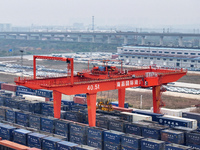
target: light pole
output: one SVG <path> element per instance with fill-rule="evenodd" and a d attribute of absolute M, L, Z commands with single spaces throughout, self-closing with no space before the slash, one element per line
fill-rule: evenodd
<path fill-rule="evenodd" d="M 22 71 L 21 69 L 22 76 L 23 78 L 23 54 L 24 50 L 20 50 L 21 54 L 21 65 Z"/>

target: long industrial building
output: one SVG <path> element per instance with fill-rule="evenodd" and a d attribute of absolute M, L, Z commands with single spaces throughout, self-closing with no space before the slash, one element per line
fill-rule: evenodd
<path fill-rule="evenodd" d="M 185 49 L 171 48 L 153 47 L 149 47 L 129 46 L 122 46 L 124 47 L 119 47 L 118 46 L 117 51 L 119 55 L 119 59 L 123 60 L 126 64 L 128 64 L 142 66 L 156 65 L 162 67 L 169 67 L 182 68 L 186 68 L 190 70 L 200 70 L 200 50 L 198 49 Z"/>

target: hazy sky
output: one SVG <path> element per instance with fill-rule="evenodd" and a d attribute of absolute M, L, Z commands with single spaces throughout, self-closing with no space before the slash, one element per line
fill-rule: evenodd
<path fill-rule="evenodd" d="M 155 27 L 164 25 L 168 26 L 181 25 L 192 25 L 196 27 L 196 28 L 200 28 L 200 0 L 0 0 L 0 23 L 10 23 L 14 25 L 24 25 L 24 26 L 33 24 L 36 25 L 71 25 L 76 22 L 81 22 L 86 25 L 91 24 L 92 20 L 92 16 L 95 16 L 95 25 L 132 25 L 148 27 Z"/>

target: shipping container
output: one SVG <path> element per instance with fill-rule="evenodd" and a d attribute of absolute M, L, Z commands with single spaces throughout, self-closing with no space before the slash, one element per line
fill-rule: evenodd
<path fill-rule="evenodd" d="M 75 147 L 79 145 L 71 142 L 65 141 L 61 141 L 57 143 L 57 150 L 75 150 Z"/>
<path fill-rule="evenodd" d="M 125 123 L 125 133 L 136 135 L 137 135 L 141 136 L 142 134 L 142 129 L 140 125 L 141 124 L 135 123 Z"/>
<path fill-rule="evenodd" d="M 24 86 L 17 86 L 17 91 L 31 92 L 35 93 L 35 90 L 29 88 Z"/>
<path fill-rule="evenodd" d="M 20 111 L 21 110 L 13 109 L 6 109 L 6 121 L 13 123 L 16 123 L 16 112 Z"/>
<path fill-rule="evenodd" d="M 125 115 L 132 116 L 132 119 L 128 119 L 133 121 L 131 122 L 134 122 L 142 120 L 147 120 L 152 121 L 152 117 L 150 116 L 138 114 L 126 112 L 121 112 L 121 114 Z"/>
<path fill-rule="evenodd" d="M 79 145 L 75 147 L 75 150 L 99 150 L 96 148 L 85 145 Z"/>
<path fill-rule="evenodd" d="M 109 131 L 105 131 L 104 134 L 104 142 L 108 142 L 117 143 L 117 144 L 121 143 L 121 136 L 125 134 L 122 132 L 120 132 L 112 130 L 107 130 Z"/>
<path fill-rule="evenodd" d="M 19 96 L 30 95 L 35 96 L 37 94 L 33 92 L 19 91 L 18 89 L 15 94 L 17 95 L 15 96 Z M 30 100 L 29 98 L 28 100 Z"/>
<path fill-rule="evenodd" d="M 165 108 L 161 108 L 160 111 L 161 114 L 166 115 L 180 117 L 182 117 L 182 110 L 171 109 Z M 152 113 L 153 111 L 153 106 L 151 109 Z"/>
<path fill-rule="evenodd" d="M 37 101 L 31 101 L 25 100 L 21 102 L 19 102 L 19 109 L 24 111 L 33 112 L 31 113 L 36 113 L 40 114 L 41 112 L 41 102 Z"/>
<path fill-rule="evenodd" d="M 45 150 L 56 150 L 57 148 L 57 143 L 63 140 L 58 138 L 57 138 L 49 136 L 50 137 L 44 137 L 42 141 L 42 149 Z"/>
<path fill-rule="evenodd" d="M 55 126 L 55 122 L 57 119 L 56 118 L 48 117 L 41 117 L 41 130 L 46 132 L 53 133 L 54 133 Z"/>
<path fill-rule="evenodd" d="M 76 94 L 75 97 L 77 96 L 80 97 L 87 97 L 87 95 L 85 94 Z"/>
<path fill-rule="evenodd" d="M 159 124 L 171 127 L 178 127 L 176 126 L 186 127 L 193 128 L 192 123 L 193 125 L 193 121 L 189 120 L 185 120 L 181 118 L 176 117 L 178 118 L 173 118 L 169 116 L 161 116 L 163 117 L 159 117 Z"/>
<path fill-rule="evenodd" d="M 150 138 L 160 140 L 161 138 L 161 131 L 168 128 L 168 127 L 162 125 L 154 124 L 156 125 L 152 124 L 151 125 L 144 127 L 143 125 L 142 130 L 142 136 L 146 138 Z"/>
<path fill-rule="evenodd" d="M 84 124 L 76 123 L 71 123 L 70 126 L 70 131 L 69 129 L 70 133 L 70 136 L 72 134 L 76 135 L 85 136 L 87 135 L 88 129 L 89 126 Z"/>
<path fill-rule="evenodd" d="M 189 144 L 200 145 L 200 132 L 195 131 L 197 132 L 194 131 L 192 132 L 190 132 L 186 133 L 186 144 Z"/>
<path fill-rule="evenodd" d="M 20 111 L 18 112 L 16 112 L 16 123 L 23 126 L 28 127 L 29 127 L 29 118 L 30 112 L 26 112 Z"/>
<path fill-rule="evenodd" d="M 8 109 L 8 107 L 0 106 L 0 120 L 5 120 L 6 118 L 6 109 Z"/>
<path fill-rule="evenodd" d="M 163 141 L 152 139 L 146 138 L 148 139 L 142 139 L 141 142 L 141 150 L 164 150 L 165 148 L 165 142 Z"/>
<path fill-rule="evenodd" d="M 48 136 L 43 134 L 37 133 L 31 133 L 29 134 L 28 135 L 28 141 L 27 139 L 28 143 L 27 146 L 32 147 L 38 148 L 42 149 L 42 140 L 46 137 Z"/>
<path fill-rule="evenodd" d="M 76 143 L 79 144 L 87 145 L 87 137 L 85 134 L 84 136 L 72 134 L 70 132 L 70 142 Z"/>
<path fill-rule="evenodd" d="M 25 145 L 27 145 L 27 138 L 29 133 L 30 135 L 31 131 L 23 129 L 17 129 L 13 131 L 13 141 L 20 144 Z"/>
<path fill-rule="evenodd" d="M 109 130 L 113 130 L 121 132 L 125 132 L 124 131 L 125 127 L 124 129 L 126 121 L 120 120 L 110 120 L 109 125 Z"/>
<path fill-rule="evenodd" d="M 48 98 L 52 98 L 53 92 L 49 90 L 42 89 L 36 90 L 35 94 L 36 92 L 36 96 L 47 97 Z"/>
<path fill-rule="evenodd" d="M 69 138 L 69 124 L 72 122 L 65 120 L 55 120 L 55 134 L 62 135 L 60 136 L 65 136 Z"/>
<path fill-rule="evenodd" d="M 3 124 L 1 124 L 0 127 L 0 136 L 3 140 L 7 140 L 12 141 L 13 139 L 13 131 L 17 128 L 9 125 Z"/>
<path fill-rule="evenodd" d="M 158 117 L 164 116 L 162 115 L 164 114 L 159 114 L 151 112 L 139 110 L 135 110 L 131 112 L 144 115 L 151 116 L 152 117 L 152 121 L 154 121 L 158 122 Z"/>
<path fill-rule="evenodd" d="M 81 122 L 82 118 L 81 120 L 81 113 L 80 112 L 72 111 L 66 111 L 65 118 L 65 119 L 77 122 Z"/>
<path fill-rule="evenodd" d="M 166 144 L 165 150 L 191 150 L 193 149 L 187 146 L 180 145 L 171 143 L 172 144 Z"/>
<path fill-rule="evenodd" d="M 41 130 L 41 116 L 38 114 L 30 114 L 29 117 L 29 127 L 36 129 Z"/>
<path fill-rule="evenodd" d="M 104 140 L 103 137 L 105 131 L 107 131 L 107 129 L 96 127 L 89 127 L 88 130 L 88 134 L 87 132 L 88 137 L 95 139 L 102 140 Z"/>
<path fill-rule="evenodd" d="M 17 87 L 18 86 L 14 84 L 2 83 L 1 85 L 1 89 L 11 91 L 16 92 Z"/>
<path fill-rule="evenodd" d="M 122 135 L 121 139 L 121 143 L 122 147 L 125 146 L 131 148 L 140 149 L 141 147 L 141 139 L 145 138 L 140 136 L 129 134 L 125 134 L 123 135 Z"/>
<path fill-rule="evenodd" d="M 199 129 L 200 129 L 200 113 L 187 112 L 183 112 L 182 115 L 183 119 L 184 118 L 194 119 L 197 120 L 197 124 Z"/>
<path fill-rule="evenodd" d="M 118 143 L 106 142 L 105 140 L 104 145 L 104 150 L 121 150 L 121 146 L 120 143 Z"/>
<path fill-rule="evenodd" d="M 96 118 L 96 126 L 99 127 L 107 129 L 109 129 L 109 120 L 105 119 L 107 118 L 100 117 L 98 118 Z"/>
<path fill-rule="evenodd" d="M 73 98 L 74 103 L 83 104 L 87 104 L 87 98 L 85 97 L 76 96 L 74 97 Z"/>
<path fill-rule="evenodd" d="M 66 100 L 62 99 L 61 102 L 62 105 L 69 105 L 70 108 L 73 104 L 74 106 L 74 101 L 72 100 Z"/>
<path fill-rule="evenodd" d="M 161 133 L 161 140 L 164 141 L 168 142 L 169 143 L 181 144 L 185 144 L 184 141 L 184 132 L 177 131 L 173 130 L 165 129 L 167 130 L 162 130 Z"/>
<path fill-rule="evenodd" d="M 141 150 L 139 149 L 126 146 L 121 146 L 121 150 Z"/>
<path fill-rule="evenodd" d="M 97 148 L 101 150 L 103 149 L 103 141 L 100 139 L 96 139 L 88 137 L 87 140 L 87 145 L 93 147 Z"/>

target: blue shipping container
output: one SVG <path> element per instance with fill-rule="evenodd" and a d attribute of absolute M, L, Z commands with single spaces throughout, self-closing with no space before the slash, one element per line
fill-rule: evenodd
<path fill-rule="evenodd" d="M 16 110 L 8 109 L 6 111 L 6 121 L 13 123 L 16 123 L 16 112 L 20 110 Z"/>
<path fill-rule="evenodd" d="M 137 123 L 125 123 L 125 133 L 137 135 L 141 136 L 142 134 L 142 130 L 141 126 Z"/>
<path fill-rule="evenodd" d="M 85 145 L 79 145 L 75 147 L 75 150 L 99 150 L 96 148 Z"/>
<path fill-rule="evenodd" d="M 140 149 L 141 147 L 141 139 L 145 138 L 144 137 L 128 134 L 124 134 L 123 136 L 122 134 L 121 140 L 121 144 L 122 146 L 126 146 L 131 148 Z"/>
<path fill-rule="evenodd" d="M 146 138 L 148 139 L 142 139 L 141 142 L 141 150 L 164 150 L 165 148 L 165 142 L 163 141 L 152 139 Z"/>
<path fill-rule="evenodd" d="M 12 141 L 13 139 L 13 131 L 17 128 L 9 125 L 3 124 L 1 124 L 0 127 L 0 136 L 3 140 L 7 140 Z"/>
<path fill-rule="evenodd" d="M 171 130 L 162 130 L 161 133 L 161 140 L 164 141 L 165 141 L 169 143 L 181 144 L 185 144 L 184 141 L 184 133 L 179 131 Z"/>
<path fill-rule="evenodd" d="M 200 132 L 190 132 L 186 133 L 186 144 L 189 144 L 200 145 Z"/>
<path fill-rule="evenodd" d="M 62 120 L 55 120 L 55 134 L 57 134 L 63 136 L 67 136 L 68 138 L 69 128 L 70 121 Z"/>
<path fill-rule="evenodd" d="M 43 138 L 47 137 L 47 135 L 36 133 L 31 133 L 29 134 L 28 135 L 28 142 L 27 146 L 32 147 L 33 147 L 37 148 L 42 149 L 42 142 Z"/>
<path fill-rule="evenodd" d="M 78 135 L 83 136 L 87 135 L 88 125 L 79 124 L 71 123 L 70 126 L 70 134 Z"/>
<path fill-rule="evenodd" d="M 192 150 L 200 150 L 200 145 L 188 144 L 186 145 L 192 148 Z"/>
<path fill-rule="evenodd" d="M 87 145 L 93 147 L 100 149 L 103 149 L 103 141 L 99 139 L 96 139 L 88 137 L 87 141 Z"/>
<path fill-rule="evenodd" d="M 71 142 L 65 141 L 61 141 L 57 143 L 57 150 L 75 150 L 75 147 L 79 145 Z"/>
<path fill-rule="evenodd" d="M 27 139 L 29 133 L 31 133 L 31 131 L 23 129 L 16 129 L 18 130 L 14 130 L 13 135 L 13 141 L 20 144 L 25 145 L 27 145 L 27 141 L 28 137 Z"/>
<path fill-rule="evenodd" d="M 30 112 L 24 112 L 20 111 L 22 112 L 16 112 L 16 123 L 23 126 L 28 127 L 29 125 L 29 118 Z"/>
<path fill-rule="evenodd" d="M 30 92 L 36 93 L 35 92 L 35 90 L 29 88 L 24 86 L 17 86 L 17 91 Z"/>
<path fill-rule="evenodd" d="M 109 130 L 113 130 L 121 132 L 124 132 L 124 126 L 126 122 L 122 120 L 110 120 L 109 125 Z"/>
<path fill-rule="evenodd" d="M 41 130 L 46 132 L 53 133 L 54 133 L 55 126 L 55 122 L 57 119 L 56 118 L 48 117 L 41 117 Z"/>
<path fill-rule="evenodd" d="M 77 122 L 81 122 L 81 114 L 79 112 L 71 111 L 66 111 L 65 118 L 65 119 Z"/>
<path fill-rule="evenodd" d="M 48 98 L 52 98 L 53 92 L 49 90 L 42 89 L 36 90 L 35 94 L 36 92 L 36 96 L 39 96 Z"/>
<path fill-rule="evenodd" d="M 112 130 L 107 130 L 109 131 L 105 131 L 104 134 L 104 141 L 109 142 L 115 143 L 119 144 L 121 141 L 121 136 L 125 133 L 121 132 L 120 132 Z"/>
<path fill-rule="evenodd" d="M 76 135 L 70 134 L 70 142 L 73 142 L 74 143 L 86 145 L 87 143 L 87 136 L 86 135 L 84 136 Z"/>
<path fill-rule="evenodd" d="M 41 128 L 41 116 L 36 114 L 30 114 L 29 117 L 29 127 L 40 130 Z"/>
<path fill-rule="evenodd" d="M 103 128 L 93 127 L 89 127 L 88 130 L 88 135 L 87 133 L 88 137 L 95 139 L 102 140 L 103 140 L 104 131 L 108 131 L 107 130 Z"/>
<path fill-rule="evenodd" d="M 61 141 L 61 139 L 53 137 L 45 137 L 44 139 L 43 137 L 42 144 L 42 149 L 45 150 L 57 150 L 57 143 Z"/>
<path fill-rule="evenodd" d="M 104 150 L 120 150 L 121 148 L 121 146 L 118 142 L 118 144 L 110 142 L 106 142 L 105 140 L 104 145 Z"/>
<path fill-rule="evenodd" d="M 0 107 L 0 120 L 5 120 L 6 118 L 6 109 L 9 109 L 7 107 L 1 106 Z"/>
<path fill-rule="evenodd" d="M 176 144 L 166 144 L 165 150 L 191 150 L 191 148 L 187 146 L 180 145 Z"/>

